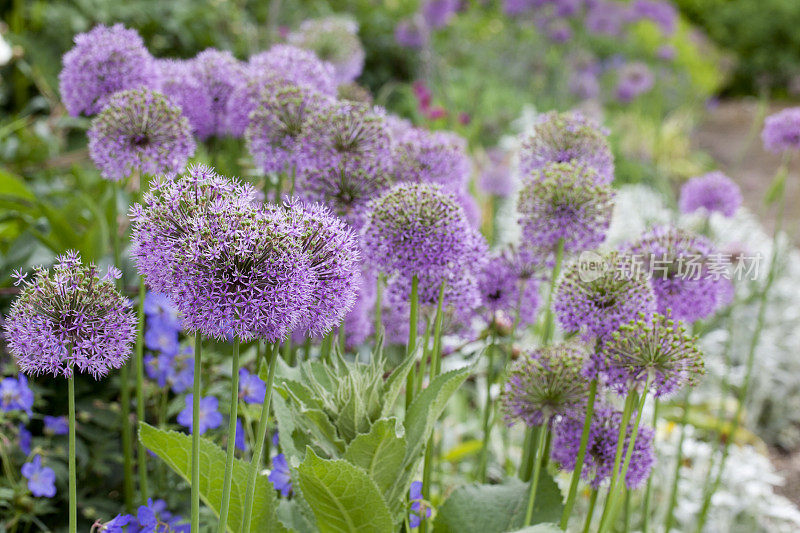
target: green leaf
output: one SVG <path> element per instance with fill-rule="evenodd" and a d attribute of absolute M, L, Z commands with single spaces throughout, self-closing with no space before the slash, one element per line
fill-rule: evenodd
<path fill-rule="evenodd" d="M 394 525 L 389 511 L 377 486 L 364 470 L 343 460 L 327 460 L 319 458 L 312 449 L 308 447 L 304 462 L 297 468 L 299 491 L 311 508 L 316 518 L 320 532 L 325 533 L 352 532 L 367 533 L 371 532 L 380 533 L 394 530 Z"/>
<path fill-rule="evenodd" d="M 30 206 L 36 201 L 36 197 L 30 190 L 22 179 L 4 170 L 0 169 L 0 198 L 17 203 Z"/>
<path fill-rule="evenodd" d="M 385 494 L 393 484 L 402 468 L 406 450 L 406 441 L 404 437 L 397 434 L 397 418 L 379 419 L 372 427 L 368 433 L 357 436 L 348 446 L 343 457 L 350 462 L 364 469 L 377 485 L 381 492 Z"/>
<path fill-rule="evenodd" d="M 529 533 L 549 533 L 550 524 L 543 525 L 541 529 L 523 528 L 529 493 L 529 485 L 516 479 L 510 479 L 499 485 L 482 485 L 476 484 L 458 487 L 438 510 L 434 529 L 435 533 L 500 533 L 520 530 Z M 558 522 L 562 511 L 561 493 L 555 482 L 546 472 L 542 472 L 538 487 L 532 523 Z"/>
<path fill-rule="evenodd" d="M 421 343 L 419 343 L 414 351 L 406 357 L 406 358 L 400 365 L 395 368 L 387 379 L 384 388 L 385 391 L 383 401 L 382 417 L 389 416 L 392 412 L 395 403 L 400 394 L 402 389 L 406 382 L 406 378 L 410 370 L 416 361 L 421 351 Z"/>
<path fill-rule="evenodd" d="M 139 426 L 139 437 L 144 446 L 160 457 L 177 473 L 187 481 L 191 481 L 191 458 L 192 444 L 190 436 L 178 432 L 161 430 L 142 422 Z M 222 498 L 222 480 L 224 476 L 226 457 L 225 451 L 206 439 L 200 438 L 200 497 L 218 516 Z M 261 475 L 257 478 L 252 521 L 259 532 L 284 532 L 288 530 L 277 520 L 277 500 L 274 488 L 265 475 Z M 244 492 L 246 488 L 249 464 L 236 458 L 234 465 L 228 522 L 228 530 L 238 532 L 241 528 L 244 509 Z"/>

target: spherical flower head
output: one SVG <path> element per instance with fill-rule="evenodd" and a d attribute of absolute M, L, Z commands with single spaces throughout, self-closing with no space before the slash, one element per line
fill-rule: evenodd
<path fill-rule="evenodd" d="M 621 35 L 625 16 L 626 8 L 625 4 L 609 0 L 597 0 L 591 4 L 587 12 L 585 22 L 585 26 L 588 31 L 593 34 L 609 36 L 615 37 Z"/>
<path fill-rule="evenodd" d="M 451 132 L 433 132 L 418 128 L 411 128 L 400 137 L 396 145 L 395 174 L 396 182 L 428 182 L 437 183 L 452 190 L 459 190 L 465 187 L 472 171 L 471 161 L 466 151 L 466 140 Z"/>
<path fill-rule="evenodd" d="M 251 114 L 263 103 L 273 97 L 276 92 L 286 86 L 294 86 L 283 79 L 279 73 L 273 70 L 255 69 L 249 65 L 245 70 L 245 74 L 229 96 L 226 104 L 227 108 L 225 115 L 228 133 L 235 137 L 243 136 L 250 121 Z"/>
<path fill-rule="evenodd" d="M 27 484 L 28 488 L 35 497 L 44 497 L 51 498 L 56 495 L 55 478 L 55 473 L 53 469 L 42 465 L 41 456 L 36 455 L 31 462 L 23 464 L 21 471 L 22 476 L 28 480 Z"/>
<path fill-rule="evenodd" d="M 287 460 L 283 454 L 277 454 L 272 460 L 272 468 L 268 476 L 269 481 L 273 484 L 275 490 L 279 491 L 283 497 L 288 497 L 292 492 L 291 472 L 289 468 Z"/>
<path fill-rule="evenodd" d="M 649 66 L 642 62 L 634 62 L 623 65 L 619 70 L 616 93 L 617 99 L 624 103 L 630 102 L 638 96 L 651 90 L 655 83 L 655 78 Z"/>
<path fill-rule="evenodd" d="M 199 407 L 199 434 L 204 434 L 207 430 L 219 427 L 223 423 L 223 418 L 218 409 L 218 401 L 216 397 L 210 396 L 200 398 Z M 188 394 L 185 399 L 185 407 L 179 414 L 176 421 L 183 426 L 187 427 L 192 434 L 194 430 L 193 425 L 193 394 Z"/>
<path fill-rule="evenodd" d="M 584 254 L 574 263 L 568 266 L 563 277 L 558 286 L 553 306 L 557 319 L 564 330 L 571 332 L 580 332 L 586 340 L 606 338 L 622 324 L 638 317 L 639 313 L 652 314 L 656 309 L 655 295 L 648 279 L 639 271 L 633 257 L 623 253 L 613 252 L 604 256 L 596 254 Z M 601 267 L 605 270 L 600 272 L 592 267 Z"/>
<path fill-rule="evenodd" d="M 283 208 L 288 224 L 296 229 L 301 248 L 307 254 L 309 263 L 315 282 L 312 288 L 308 305 L 299 323 L 299 327 L 303 328 L 312 336 L 324 336 L 341 323 L 355 302 L 361 273 L 361 263 L 360 250 L 357 237 L 344 221 L 336 217 L 322 204 L 307 204 L 292 198 Z"/>
<path fill-rule="evenodd" d="M 679 206 L 682 213 L 688 214 L 704 208 L 706 214 L 718 212 L 727 217 L 731 217 L 736 213 L 742 202 L 741 192 L 737 184 L 720 171 L 714 171 L 688 180 L 681 188 Z"/>
<path fill-rule="evenodd" d="M 620 426 L 622 419 L 622 413 L 610 407 L 598 405 L 593 412 L 584 462 L 581 475 L 594 489 L 598 489 L 605 480 L 610 478 L 613 473 Z M 574 470 L 582 435 L 585 415 L 585 411 L 577 410 L 567 414 L 554 425 L 551 449 L 551 457 L 563 469 L 569 471 Z M 653 447 L 654 434 L 652 429 L 641 426 L 638 430 L 625 480 L 626 486 L 632 490 L 641 486 L 647 479 L 655 462 Z M 633 423 L 628 424 L 623 450 L 627 450 L 633 430 Z"/>
<path fill-rule="evenodd" d="M 294 329 L 306 310 L 315 281 L 306 252 L 301 247 L 297 229 L 286 224 L 284 214 L 254 204 L 254 188 L 221 177 L 208 168 L 198 165 L 178 177 L 156 179 L 141 205 L 134 206 L 131 211 L 132 220 L 133 254 L 138 269 L 152 289 L 167 294 L 180 311 L 185 329 L 221 339 L 233 336 L 245 341 L 258 337 L 276 341 L 282 339 Z"/>
<path fill-rule="evenodd" d="M 331 97 L 335 97 L 337 85 L 334 66 L 329 62 L 321 60 L 311 51 L 287 44 L 275 44 L 267 51 L 252 56 L 249 61 L 250 67 L 259 70 L 269 70 L 277 72 L 290 83 L 308 88 Z"/>
<path fill-rule="evenodd" d="M 532 323 L 535 318 L 539 303 L 538 292 L 538 280 L 521 278 L 517 262 L 505 254 L 498 254 L 491 258 L 485 265 L 478 278 L 478 285 L 481 296 L 482 307 L 490 313 L 492 319 L 501 317 L 517 320 L 524 325 Z"/>
<path fill-rule="evenodd" d="M 354 81 L 361 74 L 364 64 L 365 52 L 358 37 L 358 23 L 352 18 L 345 16 L 332 16 L 327 18 L 307 20 L 302 22 L 298 30 L 289 34 L 287 38 L 288 43 L 297 47 L 312 51 L 322 61 L 331 64 L 334 70 L 333 75 L 334 80 L 337 85 Z"/>
<path fill-rule="evenodd" d="M 190 61 L 191 72 L 192 76 L 199 84 L 205 100 L 209 106 L 206 113 L 197 117 L 203 121 L 193 125 L 199 138 L 204 139 L 213 136 L 223 136 L 228 133 L 226 116 L 228 100 L 236 87 L 242 83 L 245 76 L 245 66 L 241 63 L 229 52 L 209 48 L 199 54 Z"/>
<path fill-rule="evenodd" d="M 113 26 L 98 25 L 88 32 L 75 35 L 75 46 L 63 56 L 63 68 L 59 75 L 59 88 L 62 99 L 70 115 L 77 116 L 81 114 L 92 115 L 102 111 L 108 97 L 121 90 L 145 87 L 159 88 L 158 70 L 152 57 L 145 47 L 141 38 L 135 30 L 127 29 L 120 23 Z"/>
<path fill-rule="evenodd" d="M 598 125 L 580 113 L 563 113 L 549 112 L 542 116 L 531 134 L 523 140 L 520 155 L 520 170 L 523 175 L 529 175 L 553 163 L 575 163 L 581 166 L 592 168 L 596 174 L 594 180 L 601 184 L 610 184 L 614 177 L 614 167 L 613 158 L 606 134 Z"/>
<path fill-rule="evenodd" d="M 669 309 L 675 319 L 690 322 L 710 316 L 723 304 L 722 294 L 728 290 L 729 280 L 712 272 L 709 267 L 709 257 L 716 253 L 710 241 L 704 237 L 677 228 L 666 226 L 657 226 L 645 234 L 636 242 L 626 246 L 626 251 L 633 255 L 639 264 L 639 268 L 647 271 L 656 296 L 657 311 L 663 314 Z"/>
<path fill-rule="evenodd" d="M 667 35 L 673 34 L 676 28 L 678 16 L 678 12 L 670 2 L 662 0 L 634 0 L 629 7 L 628 19 L 632 21 L 645 20 L 651 20 Z"/>
<path fill-rule="evenodd" d="M 352 307 L 345 317 L 344 324 L 344 328 L 346 336 L 346 347 L 349 349 L 354 349 L 361 344 L 373 333 L 374 323 L 374 317 L 376 301 L 376 281 L 375 276 L 368 272 L 363 272 L 359 281 L 356 299 Z"/>
<path fill-rule="evenodd" d="M 245 136 L 248 150 L 257 166 L 267 173 L 283 172 L 293 169 L 296 174 L 301 175 L 311 166 L 314 155 L 307 138 L 311 121 L 320 115 L 333 102 L 329 98 L 306 88 L 277 81 L 262 88 L 254 108 L 246 118 Z"/>
<path fill-rule="evenodd" d="M 94 264 L 84 265 L 76 252 L 70 251 L 58 257 L 52 271 L 40 268 L 36 270 L 32 281 L 26 282 L 19 297 L 13 304 L 4 326 L 9 349 L 22 372 L 30 375 L 49 374 L 71 378 L 75 367 L 81 372 L 89 373 L 96 379 L 104 376 L 112 369 L 120 368 L 129 357 L 135 334 L 136 317 L 129 302 L 117 291 L 113 280 L 120 273 L 114 268 L 101 278 Z"/>
<path fill-rule="evenodd" d="M 214 122 L 212 102 L 212 97 L 195 74 L 195 68 L 192 60 L 158 59 L 156 63 L 161 79 L 160 90 L 173 104 L 179 107 L 188 121 L 193 133 L 198 133 L 203 129 Z M 208 135 L 207 131 L 203 130 L 203 137 Z"/>
<path fill-rule="evenodd" d="M 508 422 L 522 421 L 529 426 L 539 426 L 545 423 L 550 423 L 556 415 L 565 415 L 586 401 L 588 390 L 588 382 L 582 373 L 586 360 L 586 354 L 576 346 L 566 345 L 554 345 L 524 353 L 513 365 L 503 390 L 501 400 Z"/>
<path fill-rule="evenodd" d="M 425 23 L 424 18 L 418 15 L 399 21 L 395 27 L 394 36 L 396 42 L 401 46 L 408 48 L 422 48 L 428 41 L 430 37 L 430 30 Z"/>
<path fill-rule="evenodd" d="M 564 240 L 564 250 L 570 252 L 586 250 L 595 248 L 604 241 L 611 219 L 613 208 L 613 193 L 609 185 L 598 182 L 596 173 L 592 168 L 574 162 L 570 163 L 552 163 L 536 171 L 524 181 L 517 205 L 521 216 L 519 221 L 526 246 L 548 250 L 555 249 L 560 239 Z"/>
<path fill-rule="evenodd" d="M 183 171 L 188 159 L 194 154 L 196 146 L 188 120 L 182 115 L 181 108 L 171 103 L 163 94 L 147 89 L 133 89 L 114 93 L 101 113 L 93 120 L 88 135 L 89 141 L 88 145 L 90 157 L 106 179 L 118 181 L 126 178 L 135 172 L 151 175 Z"/>
<path fill-rule="evenodd" d="M 656 398 L 668 397 L 684 386 L 694 386 L 704 372 L 702 354 L 697 346 L 697 338 L 690 335 L 682 322 L 676 322 L 669 314 L 665 315 L 658 313 L 648 316 L 642 313 L 638 318 L 623 325 L 602 344 L 597 355 L 600 359 L 599 368 L 610 386 L 623 395 L 632 387 L 644 385 L 649 377 L 651 381 L 650 387 Z"/>
<path fill-rule="evenodd" d="M 503 198 L 510 196 L 514 188 L 514 181 L 512 175 L 508 156 L 502 149 L 496 148 L 487 149 L 485 160 L 481 162 L 478 183 L 479 189 L 484 193 Z"/>
<path fill-rule="evenodd" d="M 764 147 L 768 151 L 778 154 L 787 151 L 800 149 L 800 107 L 785 109 L 779 112 L 766 117 L 761 135 Z"/>

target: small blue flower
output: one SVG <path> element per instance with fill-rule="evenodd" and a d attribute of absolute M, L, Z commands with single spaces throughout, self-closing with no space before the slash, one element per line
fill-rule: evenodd
<path fill-rule="evenodd" d="M 266 384 L 257 375 L 251 374 L 247 369 L 243 368 L 239 372 L 239 397 L 247 403 L 256 403 L 263 404 L 266 392 Z"/>
<path fill-rule="evenodd" d="M 292 491 L 292 484 L 289 467 L 285 457 L 283 454 L 277 454 L 272 461 L 272 469 L 269 474 L 268 478 L 272 483 L 275 489 L 280 491 L 281 495 L 285 497 L 289 496 Z"/>
<path fill-rule="evenodd" d="M 272 444 L 277 447 L 278 445 L 279 447 L 279 433 L 277 430 L 273 433 L 272 440 Z"/>
<path fill-rule="evenodd" d="M 31 450 L 32 440 L 32 435 L 21 422 L 18 426 L 19 442 L 19 446 L 20 448 L 26 456 L 30 454 Z"/>
<path fill-rule="evenodd" d="M 218 411 L 218 399 L 212 396 L 200 398 L 199 431 L 202 436 L 208 429 L 213 429 L 219 427 L 223 421 L 223 417 Z M 189 394 L 185 399 L 185 409 L 180 412 L 177 419 L 178 423 L 188 428 L 190 432 L 193 432 L 193 394 Z"/>
<path fill-rule="evenodd" d="M 54 484 L 55 478 L 55 473 L 51 468 L 42 466 L 41 461 L 41 456 L 36 455 L 32 462 L 22 464 L 21 473 L 28 481 L 27 485 L 32 494 L 36 497 L 45 497 L 52 498 L 56 493 L 56 488 Z"/>
<path fill-rule="evenodd" d="M 155 351 L 167 355 L 174 355 L 178 353 L 179 349 L 178 334 L 178 330 L 173 328 L 166 324 L 159 321 L 152 321 L 148 324 L 148 328 L 144 336 L 145 344 L 149 350 Z"/>
<path fill-rule="evenodd" d="M 422 488 L 422 481 L 413 481 L 410 487 L 409 498 L 411 502 L 409 518 L 409 526 L 412 528 L 418 528 L 421 522 L 421 514 L 423 501 Z M 426 504 L 425 509 L 425 517 L 428 518 L 431 516 L 431 509 Z"/>
<path fill-rule="evenodd" d="M 167 327 L 176 330 L 180 330 L 181 326 L 177 308 L 169 298 L 163 294 L 159 293 L 148 292 L 145 298 L 144 305 L 144 311 L 148 319 L 153 320 L 157 320 Z"/>
<path fill-rule="evenodd" d="M 246 451 L 246 445 L 245 432 L 241 420 L 237 419 L 236 424 L 236 428 L 235 441 L 234 443 L 236 448 L 242 451 Z"/>
<path fill-rule="evenodd" d="M 26 412 L 30 417 L 32 414 L 32 408 L 34 400 L 34 396 L 28 385 L 27 379 L 23 374 L 19 374 L 16 379 L 12 377 L 4 378 L 0 383 L 0 410 L 7 412 L 14 410 L 20 410 Z"/>
<path fill-rule="evenodd" d="M 131 521 L 135 520 L 135 516 L 128 514 L 119 514 L 108 522 L 102 525 L 100 531 L 104 533 L 124 533 L 124 527 L 128 525 Z"/>
<path fill-rule="evenodd" d="M 44 415 L 44 423 L 45 433 L 52 435 L 64 435 L 68 434 L 69 428 L 68 421 L 66 416 L 54 416 Z"/>

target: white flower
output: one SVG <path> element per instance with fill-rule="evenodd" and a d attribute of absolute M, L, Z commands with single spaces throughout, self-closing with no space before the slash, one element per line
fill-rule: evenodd
<path fill-rule="evenodd" d="M 0 66 L 7 64 L 11 59 L 13 55 L 12 47 L 6 42 L 4 38 L 0 34 Z"/>

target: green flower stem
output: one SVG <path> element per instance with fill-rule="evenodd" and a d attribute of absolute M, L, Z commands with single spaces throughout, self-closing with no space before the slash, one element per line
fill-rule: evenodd
<path fill-rule="evenodd" d="M 476 478 L 482 483 L 485 483 L 488 458 L 488 450 L 491 431 L 491 427 L 493 407 L 491 400 L 491 388 L 493 381 L 493 370 L 496 345 L 496 336 L 494 333 L 490 343 L 487 347 L 487 361 L 486 382 L 485 401 L 483 417 L 483 438 Z"/>
<path fill-rule="evenodd" d="M 600 529 L 605 522 L 613 496 L 623 456 L 624 443 L 626 435 L 626 430 L 630 420 L 636 395 L 635 391 L 631 390 L 627 395 L 621 420 L 618 436 L 618 440 L 616 448 L 614 464 L 611 476 L 608 493 L 601 518 Z"/>
<path fill-rule="evenodd" d="M 776 267 L 779 251 L 777 239 L 782 229 L 785 205 L 785 174 L 788 168 L 789 158 L 785 155 L 783 164 L 776 177 L 779 188 L 777 192 L 778 209 L 772 242 L 773 246 L 767 277 L 763 288 L 759 295 L 757 315 L 755 329 L 748 347 L 745 376 L 744 381 L 737 397 L 737 406 L 729 432 L 720 434 L 720 439 L 725 438 L 721 457 L 717 473 L 709 489 L 705 494 L 702 507 L 698 518 L 696 531 L 701 532 L 706 522 L 712 497 L 719 487 L 729 453 L 730 446 L 739 428 L 747 399 L 750 386 L 755 355 L 764 325 L 767 302 L 767 298 L 775 279 L 777 271 Z"/>
<path fill-rule="evenodd" d="M 382 311 L 383 291 L 382 274 L 378 273 L 376 277 L 376 296 L 374 314 L 375 314 L 374 331 L 375 338 L 377 338 L 382 330 Z"/>
<path fill-rule="evenodd" d="M 624 533 L 630 533 L 630 525 L 631 503 L 631 493 L 629 489 L 623 488 L 624 494 L 624 525 L 623 529 Z"/>
<path fill-rule="evenodd" d="M 536 445 L 536 453 L 534 457 L 534 467 L 532 477 L 530 483 L 528 503 L 525 517 L 524 526 L 530 526 L 532 520 L 536 494 L 541 470 L 542 470 L 543 463 L 547 429 L 549 421 L 545 421 L 537 430 Z"/>
<path fill-rule="evenodd" d="M 343 321 L 338 328 L 337 335 L 340 353 L 343 355 L 346 353 L 346 334 L 345 325 Z M 288 344 L 291 342 L 291 337 L 285 342 Z"/>
<path fill-rule="evenodd" d="M 567 499 L 562 514 L 560 524 L 560 528 L 565 531 L 576 500 L 577 492 L 587 449 L 594 409 L 594 405 L 597 393 L 597 379 L 591 380 L 585 417 L 581 435 L 581 439 L 574 469 L 572 475 Z"/>
<path fill-rule="evenodd" d="M 69 428 L 69 457 L 68 461 L 69 477 L 69 529 L 70 533 L 77 533 L 77 494 L 76 471 L 76 440 L 75 433 L 76 421 L 75 410 L 74 373 L 68 380 Z"/>
<path fill-rule="evenodd" d="M 250 533 L 251 525 L 256 480 L 257 474 L 261 467 L 262 451 L 263 451 L 266 438 L 270 404 L 275 372 L 277 365 L 277 360 L 278 347 L 276 343 L 272 348 L 270 352 L 268 375 L 266 382 L 266 389 L 264 402 L 261 411 L 258 424 L 256 445 L 253 451 L 248 476 L 246 491 L 242 529 L 242 533 Z"/>
<path fill-rule="evenodd" d="M 326 363 L 330 363 L 331 359 L 331 354 L 333 339 L 333 333 L 331 332 L 324 337 L 321 343 L 320 348 L 320 357 L 322 361 Z"/>
<path fill-rule="evenodd" d="M 419 298 L 418 291 L 419 280 L 416 274 L 412 278 L 411 292 L 410 296 L 409 331 L 406 354 L 408 356 L 414 351 L 417 340 L 417 331 Z M 405 398 L 405 409 L 408 410 L 414 398 L 414 390 L 415 378 L 414 367 L 412 366 L 411 370 L 408 374 L 407 378 Z"/>
<path fill-rule="evenodd" d="M 144 379 L 144 363 L 143 359 L 144 345 L 144 302 L 146 289 L 143 278 L 139 276 L 139 289 L 137 314 L 138 324 L 135 355 L 136 359 L 135 364 L 135 382 L 137 422 L 145 422 L 145 397 L 143 389 Z M 147 454 L 143 443 L 137 437 L 137 462 L 139 482 L 140 500 L 144 505 L 147 501 L 148 495 Z"/>
<path fill-rule="evenodd" d="M 519 478 L 523 481 L 529 481 L 532 470 L 531 458 L 532 454 L 531 450 L 534 445 L 534 428 L 527 428 L 525 432 L 525 436 L 522 448 L 523 452 L 519 472 Z"/>
<path fill-rule="evenodd" d="M 591 524 L 599 493 L 597 489 L 592 489 L 590 497 L 589 506 L 582 533 L 589 533 Z"/>
<path fill-rule="evenodd" d="M 431 358 L 429 383 L 438 375 L 441 369 L 441 335 L 443 319 L 443 303 L 445 288 L 445 283 L 443 282 L 439 291 L 437 307 L 434 323 L 434 338 Z M 427 442 L 424 457 L 423 469 L 422 490 L 423 500 L 430 501 L 432 471 L 433 469 L 434 436 L 433 433 Z M 428 529 L 428 521 L 423 518 L 421 524 L 421 533 L 426 533 Z"/>
<path fill-rule="evenodd" d="M 199 447 L 200 437 L 199 430 L 192 432 L 191 487 L 191 533 L 199 533 L 199 481 L 200 477 L 199 456 Z M 193 428 L 199 428 L 199 419 L 201 387 L 201 376 L 202 372 L 201 361 L 202 342 L 199 330 L 195 335 L 194 350 L 193 403 Z"/>
<path fill-rule="evenodd" d="M 238 383 L 240 342 L 237 336 L 233 342 L 233 354 L 231 366 L 231 382 L 230 387 L 231 391 L 228 434 L 226 446 L 226 464 L 223 482 L 222 500 L 220 511 L 220 518 L 217 530 L 218 533 L 224 533 L 227 528 L 227 521 L 229 513 L 230 497 L 235 447 L 236 423 L 238 417 L 239 387 Z M 193 426 L 193 433 L 198 431 L 198 426 Z"/>
<path fill-rule="evenodd" d="M 677 496 L 680 477 L 680 471 L 683 461 L 683 444 L 685 439 L 686 425 L 688 421 L 689 407 L 689 394 L 687 393 L 683 399 L 683 412 L 679 424 L 680 430 L 677 446 L 674 473 L 670 487 L 670 491 L 665 522 L 665 531 L 670 531 L 674 522 L 674 509 L 677 503 Z"/>
<path fill-rule="evenodd" d="M 649 529 L 650 519 L 650 510 L 652 499 L 652 475 L 648 477 L 646 485 L 643 507 L 643 512 L 642 533 L 647 533 Z M 654 398 L 654 405 L 652 423 L 654 434 L 657 428 L 658 415 L 660 406 L 660 402 L 658 398 Z"/>
<path fill-rule="evenodd" d="M 291 366 L 293 364 L 291 335 L 289 335 L 282 345 L 282 356 L 284 360 L 287 364 Z M 257 365 L 256 369 L 260 368 Z"/>
<path fill-rule="evenodd" d="M 431 355 L 429 345 L 431 331 L 430 324 L 430 318 L 426 316 L 426 324 L 422 347 L 423 349 L 418 371 L 417 374 L 416 390 L 422 391 L 424 377 Z"/>

